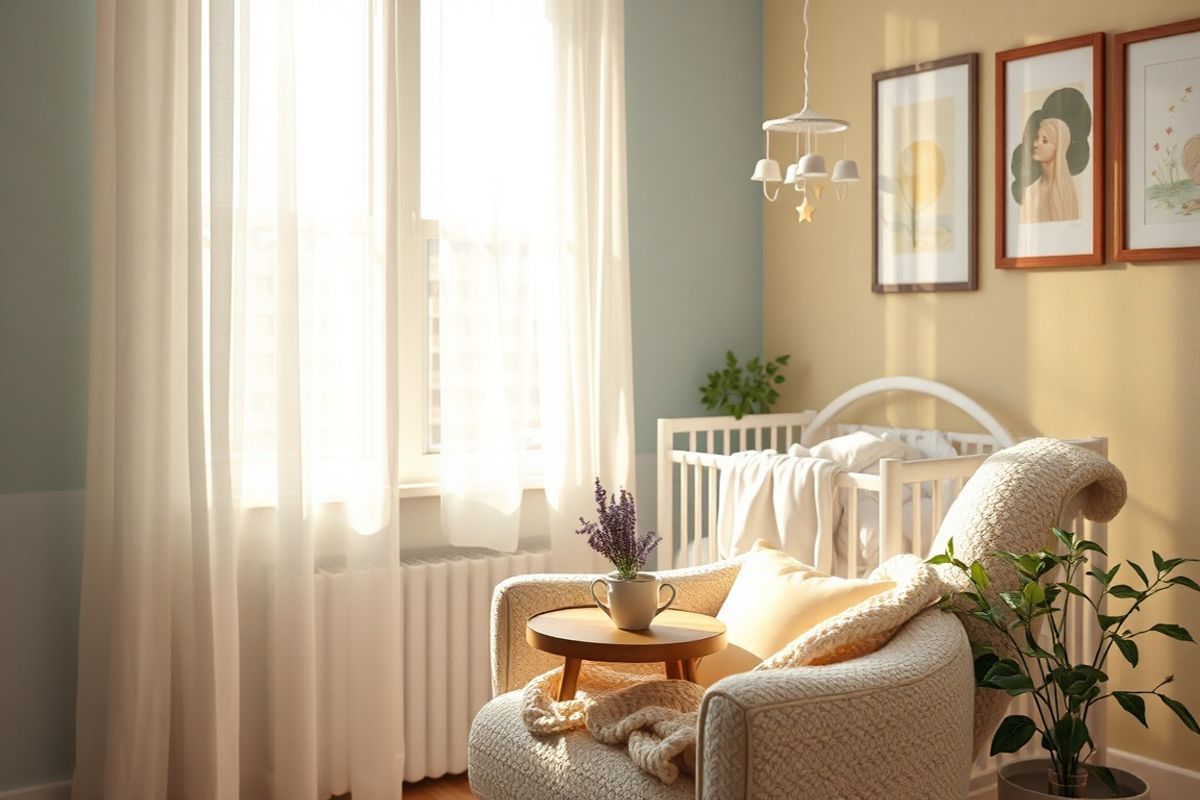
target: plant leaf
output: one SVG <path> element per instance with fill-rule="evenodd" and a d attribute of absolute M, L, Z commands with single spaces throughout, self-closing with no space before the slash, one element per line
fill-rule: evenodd
<path fill-rule="evenodd" d="M 982 564 L 978 560 L 971 562 L 970 569 L 972 581 L 981 588 L 985 588 L 991 583 L 990 578 Z"/>
<path fill-rule="evenodd" d="M 1120 584 L 1110 588 L 1109 592 L 1112 596 L 1123 599 L 1137 599 L 1141 597 L 1142 593 L 1132 587 L 1125 584 Z"/>
<path fill-rule="evenodd" d="M 1097 613 L 1097 619 L 1103 631 L 1120 622 L 1122 616 L 1101 614 Z"/>
<path fill-rule="evenodd" d="M 1200 726 L 1187 708 L 1182 703 L 1159 693 L 1159 698 L 1176 714 L 1188 729 L 1195 733 L 1200 734 Z"/>
<path fill-rule="evenodd" d="M 1128 639 L 1123 638 L 1117 635 L 1113 635 L 1112 639 L 1131 666 L 1136 667 L 1138 662 L 1139 655 L 1136 643 Z"/>
<path fill-rule="evenodd" d="M 1090 599 L 1084 591 L 1078 587 L 1069 583 L 1061 582 L 1054 585 L 1071 594 L 1076 595 L 1090 602 Z"/>
<path fill-rule="evenodd" d="M 1076 716 L 1067 716 L 1056 720 L 1052 730 L 1052 740 L 1060 757 L 1068 760 L 1079 752 L 1089 739 L 1089 735 L 1086 724 Z"/>
<path fill-rule="evenodd" d="M 981 684 L 985 677 L 993 666 L 1001 659 L 993 653 L 987 652 L 979 655 L 975 658 L 974 663 L 975 679 L 977 684 Z"/>
<path fill-rule="evenodd" d="M 1108 767 L 1086 764 L 1084 766 L 1086 770 L 1100 780 L 1107 787 L 1114 797 L 1118 796 L 1119 790 L 1114 774 Z"/>
<path fill-rule="evenodd" d="M 1003 659 L 994 664 L 988 671 L 979 685 L 989 688 L 1001 689 L 1014 696 L 1022 694 L 1033 690 L 1033 683 L 1029 676 L 1025 674 L 1017 663 L 1009 659 Z"/>
<path fill-rule="evenodd" d="M 1160 573 L 1164 571 L 1166 566 L 1165 561 L 1161 555 L 1156 551 L 1152 551 L 1153 560 L 1156 568 Z"/>
<path fill-rule="evenodd" d="M 1115 691 L 1113 695 L 1122 708 L 1137 719 L 1144 727 L 1148 727 L 1145 715 L 1145 704 L 1144 700 L 1140 695 L 1127 692 Z"/>
<path fill-rule="evenodd" d="M 1056 527 L 1052 527 L 1052 532 L 1056 539 L 1063 544 L 1068 551 L 1069 551 L 1074 549 L 1074 533 Z"/>
<path fill-rule="evenodd" d="M 1077 543 L 1075 550 L 1076 553 L 1081 553 L 1089 551 L 1095 551 L 1107 556 L 1107 551 L 1097 543 L 1089 540 L 1083 540 Z"/>
<path fill-rule="evenodd" d="M 1036 731 L 1036 725 L 1031 718 L 1021 715 L 1014 715 L 1004 718 L 993 737 L 990 750 L 990 755 L 995 755 L 999 753 L 1012 753 L 1017 751 L 1028 742 Z"/>
<path fill-rule="evenodd" d="M 1040 658 L 1053 659 L 1056 657 L 1045 650 L 1036 642 L 1030 629 L 1026 628 L 1025 633 L 1027 643 L 1033 656 Z"/>
<path fill-rule="evenodd" d="M 1190 642 L 1195 641 L 1189 632 L 1184 628 L 1178 625 L 1166 623 L 1159 623 L 1152 626 L 1150 630 L 1163 634 L 1177 640 Z"/>
<path fill-rule="evenodd" d="M 1167 582 L 1171 584 L 1180 585 L 1194 590 L 1200 592 L 1200 584 L 1198 584 L 1192 579 L 1185 576 L 1177 576 L 1167 580 Z"/>
<path fill-rule="evenodd" d="M 1149 586 L 1149 581 L 1145 572 L 1140 565 L 1133 561 L 1129 561 L 1128 563 L 1145 585 Z M 1156 552 L 1154 555 L 1157 563 L 1160 559 L 1160 558 Z M 1163 569 L 1159 566 L 1159 572 Z"/>
<path fill-rule="evenodd" d="M 1090 569 L 1086 574 L 1094 578 L 1104 586 L 1108 586 L 1120 565 L 1118 565 L 1112 571 L 1106 572 L 1096 569 Z"/>

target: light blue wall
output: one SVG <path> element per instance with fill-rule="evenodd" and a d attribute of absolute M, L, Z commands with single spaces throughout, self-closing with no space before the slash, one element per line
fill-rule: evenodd
<path fill-rule="evenodd" d="M 654 453 L 657 418 L 704 414 L 697 389 L 730 349 L 745 357 L 762 354 L 763 228 L 761 190 L 748 179 L 762 150 L 763 72 L 763 8 L 761 0 L 626 0 L 625 11 L 627 124 L 635 410 L 638 453 Z M 652 475 L 647 485 L 646 459 L 639 459 L 639 487 L 654 486 Z"/>
<path fill-rule="evenodd" d="M 0 791 L 65 778 L 72 771 L 74 693 L 82 517 L 81 496 L 86 431 L 89 141 L 95 17 L 93 0 L 0 0 Z M 697 388 L 727 348 L 757 355 L 762 343 L 762 215 L 756 187 L 747 180 L 759 151 L 763 93 L 762 0 L 626 0 L 626 77 L 635 400 L 638 453 L 654 452 L 656 418 L 701 413 Z M 653 459 L 639 458 L 639 494 L 643 519 L 653 519 Z"/>
<path fill-rule="evenodd" d="M 73 763 L 76 656 L 82 547 L 82 494 L 85 448 L 88 339 L 88 274 L 90 121 L 95 22 L 94 0 L 0 0 L 0 790 L 55 781 L 70 775 Z"/>
<path fill-rule="evenodd" d="M 0 494 L 82 488 L 86 415 L 88 299 L 87 282 L 91 88 L 95 30 L 93 0 L 3 0 L 0 4 L 0 421 Z"/>

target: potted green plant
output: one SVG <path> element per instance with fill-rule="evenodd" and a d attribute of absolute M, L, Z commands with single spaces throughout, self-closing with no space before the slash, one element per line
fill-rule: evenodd
<path fill-rule="evenodd" d="M 1174 571 L 1194 558 L 1165 558 L 1153 552 L 1154 574 L 1132 560 L 1104 570 L 1089 563 L 1089 553 L 1108 555 L 1100 545 L 1056 528 L 1052 532 L 1066 552 L 1041 551 L 1024 555 L 997 551 L 996 556 L 1017 571 L 1020 589 L 996 593 L 987 569 L 978 560 L 968 565 L 955 557 L 952 540 L 945 551 L 928 561 L 962 571 L 970 588 L 942 598 L 940 606 L 979 620 L 999 632 L 1011 651 L 1003 654 L 983 643 L 973 643 L 977 685 L 1014 695 L 1031 694 L 1038 718 L 1013 714 L 1002 720 L 991 742 L 990 754 L 1017 752 L 1037 734 L 1049 758 L 1008 764 L 998 774 L 998 800 L 1030 800 L 1034 798 L 1107 796 L 1084 788 L 1090 775 L 1104 785 L 1114 798 L 1148 797 L 1145 783 L 1128 772 L 1090 763 L 1095 750 L 1089 730 L 1089 713 L 1095 705 L 1111 698 L 1147 728 L 1145 699 L 1154 696 L 1170 709 L 1188 730 L 1200 735 L 1200 727 L 1188 708 L 1161 690 L 1174 679 L 1168 675 L 1151 689 L 1131 691 L 1110 688 L 1104 666 L 1114 647 L 1133 668 L 1139 665 L 1138 637 L 1153 633 L 1186 642 L 1195 642 L 1188 630 L 1176 624 L 1160 623 L 1135 631 L 1129 621 L 1146 600 L 1167 590 L 1182 588 L 1200 591 L 1200 584 Z M 1101 632 L 1097 651 L 1084 661 L 1075 661 L 1067 649 L 1070 604 L 1086 603 Z M 1104 598 L 1133 602 L 1121 613 L 1102 613 Z M 1136 577 L 1139 586 L 1114 582 L 1125 564 Z M 1099 592 L 1093 597 L 1078 587 L 1084 577 L 1097 583 Z M 1037 631 L 1043 624 L 1047 629 L 1040 638 Z"/>
<path fill-rule="evenodd" d="M 708 374 L 708 383 L 700 387 L 701 401 L 709 411 L 715 410 L 741 419 L 745 414 L 768 413 L 772 404 L 779 398 L 779 391 L 775 388 L 785 380 L 780 369 L 787 364 L 790 356 L 786 354 L 765 362 L 755 356 L 742 367 L 733 351 L 727 351 L 725 368 Z"/>

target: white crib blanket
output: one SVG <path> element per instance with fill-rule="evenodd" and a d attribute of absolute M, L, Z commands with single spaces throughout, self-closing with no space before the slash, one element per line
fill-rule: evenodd
<path fill-rule="evenodd" d="M 841 510 L 837 500 L 835 482 L 844 468 L 832 460 L 801 455 L 783 455 L 772 450 L 736 452 L 721 473 L 717 535 L 718 554 L 724 559 L 750 551 L 755 539 L 763 538 L 786 553 L 827 572 L 833 568 L 833 541 L 838 532 Z"/>

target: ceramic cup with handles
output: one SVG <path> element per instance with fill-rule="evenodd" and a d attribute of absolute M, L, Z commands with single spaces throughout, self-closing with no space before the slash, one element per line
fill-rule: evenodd
<path fill-rule="evenodd" d="M 631 579 L 622 579 L 615 572 L 594 581 L 591 586 L 591 594 L 597 606 L 608 615 L 619 630 L 638 631 L 647 629 L 657 615 L 671 606 L 676 598 L 676 589 L 670 584 L 661 582 L 657 575 L 641 572 Z M 671 593 L 670 599 L 660 606 L 661 589 L 669 589 Z M 607 604 L 597 595 L 597 585 L 605 585 Z"/>

